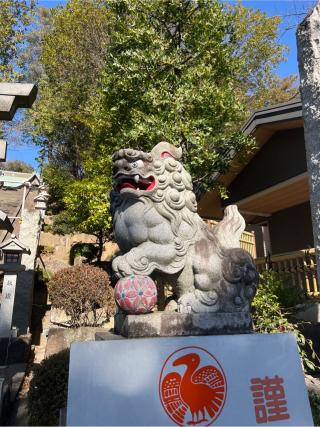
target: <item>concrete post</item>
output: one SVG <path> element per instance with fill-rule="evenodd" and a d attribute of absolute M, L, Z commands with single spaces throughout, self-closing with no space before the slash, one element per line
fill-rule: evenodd
<path fill-rule="evenodd" d="M 317 265 L 318 277 L 320 281 L 320 1 L 319 1 L 311 12 L 302 22 L 297 29 L 297 37 L 298 57 L 300 77 L 300 89 L 302 101 L 302 109 L 304 121 L 304 129 L 307 160 L 307 165 L 309 177 L 310 195 L 314 242 L 317 253 Z"/>

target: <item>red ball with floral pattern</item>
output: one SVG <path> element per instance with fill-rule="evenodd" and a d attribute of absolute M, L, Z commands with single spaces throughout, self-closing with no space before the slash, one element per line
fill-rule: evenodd
<path fill-rule="evenodd" d="M 132 275 L 120 279 L 115 286 L 115 299 L 118 306 L 125 312 L 131 314 L 142 314 L 151 312 L 157 302 L 157 289 L 153 280 L 149 276 Z"/>

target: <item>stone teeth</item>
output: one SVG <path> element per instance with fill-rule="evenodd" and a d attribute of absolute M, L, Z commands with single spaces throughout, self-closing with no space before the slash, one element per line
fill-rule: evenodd
<path fill-rule="evenodd" d="M 135 175 L 134 178 L 134 180 L 137 184 L 139 181 L 139 175 Z"/>

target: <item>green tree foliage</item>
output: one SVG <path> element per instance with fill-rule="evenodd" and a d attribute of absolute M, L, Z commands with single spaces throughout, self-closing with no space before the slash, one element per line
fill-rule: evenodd
<path fill-rule="evenodd" d="M 34 168 L 29 164 L 23 161 L 19 160 L 11 160 L 13 161 L 8 161 L 0 164 L 0 168 L 3 170 L 19 172 L 28 173 L 32 173 L 34 170 Z"/>
<path fill-rule="evenodd" d="M 100 262 L 103 249 L 103 244 L 109 239 L 111 231 L 111 218 L 109 212 L 109 208 L 110 204 L 107 189 L 111 187 L 111 177 L 96 173 L 96 168 L 97 163 L 88 158 L 84 163 L 87 176 L 80 180 L 76 180 L 66 169 L 59 168 L 50 164 L 45 165 L 43 169 L 43 178 L 49 185 L 49 190 L 50 198 L 49 202 L 52 213 L 55 214 L 52 232 L 59 234 L 68 234 L 74 232 L 82 232 L 95 235 L 97 237 L 98 249 L 97 257 Z"/>
<path fill-rule="evenodd" d="M 53 8 L 43 7 L 39 7 L 34 8 L 31 18 L 29 29 L 26 33 L 23 47 L 19 53 L 18 63 L 23 73 L 24 80 L 36 83 L 39 83 L 44 71 L 44 67 L 40 59 L 42 48 L 43 40 L 46 34 L 51 31 L 52 27 L 51 22 L 56 9 Z M 42 94 L 38 94 L 39 97 Z"/>
<path fill-rule="evenodd" d="M 184 147 L 184 162 L 192 174 L 197 189 L 203 191 L 211 185 L 211 177 L 214 172 L 226 171 L 231 155 L 252 149 L 252 141 L 238 132 L 255 97 L 272 77 L 274 68 L 283 59 L 284 49 L 277 41 L 278 18 L 271 18 L 260 12 L 245 8 L 241 5 L 231 6 L 216 0 L 200 0 L 196 2 L 185 0 L 152 1 L 126 0 L 70 0 L 66 6 L 51 11 L 50 18 L 46 16 L 39 59 L 42 72 L 39 82 L 40 96 L 31 116 L 34 141 L 43 148 L 43 157 L 49 159 L 49 167 L 63 175 L 60 189 L 56 186 L 57 180 L 51 173 L 46 177 L 57 207 L 68 210 L 69 219 L 81 229 L 96 223 L 96 229 L 101 229 L 99 215 L 93 214 L 96 210 L 83 203 L 83 196 L 89 190 L 102 195 L 98 212 L 106 212 L 108 207 L 105 194 L 110 190 L 111 154 L 116 148 L 127 146 L 148 150 L 162 139 Z M 103 196 L 100 189 L 102 181 L 108 185 Z M 37 38 L 41 32 L 35 28 Z M 263 103 L 267 97 L 265 90 Z"/>
<path fill-rule="evenodd" d="M 297 85 L 297 77 L 294 75 L 283 78 L 279 78 L 278 76 L 269 76 L 268 80 L 260 85 L 255 95 L 247 99 L 247 115 L 258 109 L 297 99 L 299 99 L 299 88 Z"/>
<path fill-rule="evenodd" d="M 194 178 L 195 183 L 207 186 L 213 171 L 226 171 L 230 155 L 251 147 L 251 141 L 237 131 L 244 117 L 244 106 L 239 95 L 253 90 L 253 82 L 265 67 L 267 60 L 275 62 L 281 57 L 281 50 L 274 50 L 275 43 L 270 43 L 274 38 L 277 23 L 272 21 L 268 33 L 263 29 L 264 37 L 257 38 L 258 29 L 270 22 L 260 13 L 260 23 L 244 33 L 244 15 L 247 10 L 241 7 L 226 8 L 217 1 L 189 2 L 185 1 L 153 2 L 125 1 L 110 1 L 112 24 L 112 35 L 108 48 L 100 96 L 93 98 L 90 108 L 94 114 L 89 124 L 98 143 L 95 147 L 96 153 L 103 145 L 108 153 L 116 148 L 127 146 L 148 150 L 158 141 L 167 140 L 184 148 L 184 160 Z M 260 58 L 264 60 L 263 65 L 254 57 L 257 49 L 268 52 L 267 58 L 261 54 Z M 261 44 L 252 49 L 256 42 Z M 247 71 L 251 67 L 251 76 Z"/>
<path fill-rule="evenodd" d="M 18 69 L 16 68 L 19 51 L 19 45 L 24 41 L 25 34 L 31 19 L 31 12 L 34 6 L 33 1 L 21 0 L 1 0 L 0 11 L 0 81 L 18 79 L 21 75 Z"/>
<path fill-rule="evenodd" d="M 110 1 L 112 36 L 108 47 L 100 97 L 94 97 L 89 108 L 93 113 L 92 118 L 88 123 L 98 144 L 94 146 L 95 153 L 103 147 L 109 153 L 116 148 L 127 146 L 148 150 L 154 145 L 155 141 L 167 140 L 184 148 L 184 160 L 192 175 L 197 187 L 207 188 L 213 172 L 223 172 L 227 169 L 230 157 L 244 149 L 250 150 L 252 142 L 238 131 L 245 117 L 246 105 L 272 73 L 275 66 L 283 58 L 284 48 L 278 45 L 276 34 L 280 18 L 268 18 L 262 13 L 238 5 L 234 8 L 223 6 L 219 1 L 159 1 L 143 3 L 137 0 Z"/>
<path fill-rule="evenodd" d="M 67 186 L 75 179 L 71 174 L 66 167 L 56 165 L 53 161 L 44 165 L 42 169 L 42 176 L 44 180 L 49 186 L 49 191 L 50 197 L 48 203 L 52 214 L 58 213 L 66 207 L 63 200 Z"/>
<path fill-rule="evenodd" d="M 75 230 L 95 235 L 97 237 L 98 249 L 97 257 L 100 262 L 103 249 L 103 245 L 109 238 L 111 234 L 111 219 L 109 211 L 109 196 L 107 190 L 110 186 L 110 177 L 106 179 L 105 175 L 98 175 L 91 174 L 90 178 L 84 178 L 81 180 L 74 180 L 67 188 L 65 192 L 64 201 L 66 209 L 65 213 L 68 217 L 69 223 L 73 224 Z"/>
<path fill-rule="evenodd" d="M 48 158 L 50 163 L 67 170 L 76 178 L 81 178 L 83 174 L 82 166 L 83 154 L 89 142 L 88 129 L 83 123 L 84 107 L 89 97 L 94 94 L 99 83 L 99 78 L 104 62 L 108 32 L 109 13 L 104 1 L 96 0 L 70 0 L 64 8 L 52 9 L 50 15 L 39 21 L 39 27 L 34 30 L 36 34 L 29 39 L 32 47 L 34 38 L 42 37 L 42 46 L 38 60 L 41 65 L 42 72 L 39 82 L 39 98 L 34 110 L 30 112 L 34 130 L 33 136 L 36 143 L 45 149 L 44 156 Z"/>
<path fill-rule="evenodd" d="M 109 13 L 105 2 L 98 0 L 70 0 L 66 6 L 39 15 L 38 24 L 29 36 L 30 45 L 26 55 L 26 63 L 32 64 L 32 46 L 42 38 L 42 47 L 38 55 L 38 61 L 40 65 L 34 66 L 35 70 L 41 70 L 39 81 L 39 98 L 34 110 L 30 112 L 29 118 L 32 122 L 34 142 L 42 147 L 42 157 L 50 160 L 43 168 L 44 179 L 49 184 L 50 204 L 53 214 L 65 210 L 56 217 L 53 228 L 56 232 L 63 233 L 78 231 L 95 234 L 98 239 L 99 248 L 98 259 L 101 254 L 103 244 L 109 234 L 110 219 L 108 213 L 109 203 L 107 197 L 108 192 L 105 178 L 96 175 L 85 153 L 90 141 L 88 128 L 84 122 L 85 108 L 88 99 L 95 93 L 99 83 L 99 78 L 104 64 L 109 33 Z"/>

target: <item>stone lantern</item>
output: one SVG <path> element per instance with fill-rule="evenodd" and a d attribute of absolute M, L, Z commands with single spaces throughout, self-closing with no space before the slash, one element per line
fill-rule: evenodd
<path fill-rule="evenodd" d="M 35 205 L 35 209 L 40 210 L 41 219 L 42 218 L 44 217 L 45 211 L 47 207 L 47 203 L 49 196 L 49 194 L 44 190 L 42 191 L 41 191 L 39 195 L 34 198 Z"/>
<path fill-rule="evenodd" d="M 18 273 L 24 270 L 25 266 L 21 265 L 21 257 L 23 253 L 29 253 L 29 249 L 18 240 L 14 234 L 12 234 L 11 238 L 0 244 L 0 270 L 4 271 L 3 285 L 2 289 L 0 313 L 0 337 L 10 337 L 12 334 L 12 323 L 15 293 Z"/>

